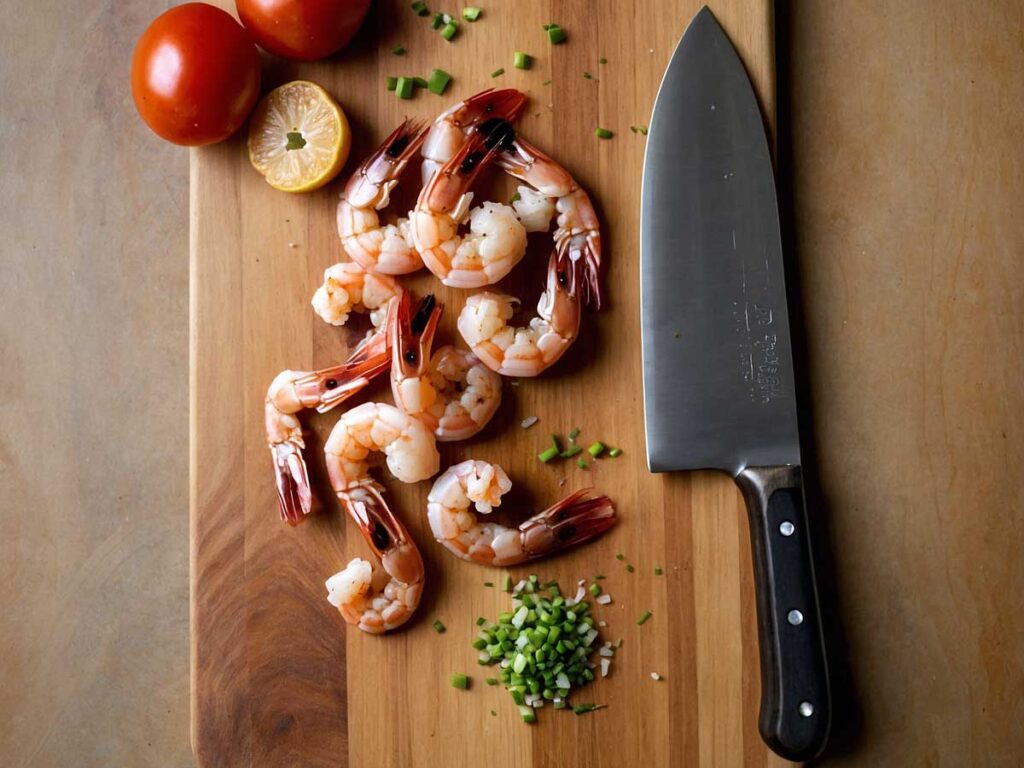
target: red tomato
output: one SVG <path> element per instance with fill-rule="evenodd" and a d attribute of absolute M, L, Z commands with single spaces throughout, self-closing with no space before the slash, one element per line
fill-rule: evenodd
<path fill-rule="evenodd" d="M 131 78 L 133 95 L 139 114 L 154 132 L 172 142 L 185 145 L 201 145 L 221 141 L 238 130 L 250 113 L 259 94 L 261 64 L 258 51 L 247 33 L 228 13 L 205 3 L 188 3 L 169 10 L 156 18 L 139 39 L 133 55 Z"/>
<path fill-rule="evenodd" d="M 370 6 L 370 0 L 236 0 L 238 15 L 257 43 L 267 51 L 283 57 L 308 61 L 326 57 L 347 45 L 359 28 Z"/>

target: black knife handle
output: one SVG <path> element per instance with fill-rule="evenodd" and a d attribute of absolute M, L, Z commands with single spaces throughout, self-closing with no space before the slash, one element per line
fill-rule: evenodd
<path fill-rule="evenodd" d="M 824 637 L 822 631 L 800 466 L 747 468 L 735 478 L 744 495 L 748 511 L 753 557 L 758 620 L 762 690 L 759 729 L 763 739 L 780 756 L 795 761 L 810 759 L 824 750 L 830 728 L 831 706 Z"/>

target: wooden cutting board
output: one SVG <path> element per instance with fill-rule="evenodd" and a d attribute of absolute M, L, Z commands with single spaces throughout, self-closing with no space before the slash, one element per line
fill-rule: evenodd
<path fill-rule="evenodd" d="M 471 456 L 501 463 L 519 487 L 521 504 L 544 506 L 571 490 L 590 484 L 613 497 L 622 521 L 604 539 L 559 558 L 510 571 L 514 579 L 532 571 L 568 585 L 601 572 L 615 601 L 602 611 L 608 639 L 624 638 L 611 673 L 577 698 L 609 705 L 586 717 L 544 708 L 535 726 L 524 726 L 506 692 L 487 686 L 471 646 L 477 616 L 493 617 L 508 607 L 508 595 L 483 583 L 504 581 L 504 572 L 457 561 L 432 540 L 424 513 L 429 481 L 410 487 L 384 477 L 393 507 L 413 533 L 427 563 L 426 593 L 414 622 L 395 634 L 375 638 L 348 627 L 325 600 L 324 579 L 367 549 L 332 497 L 323 468 L 322 445 L 338 414 L 307 415 L 309 468 L 323 509 L 294 531 L 279 521 L 261 413 L 268 383 L 279 370 L 321 368 L 345 358 L 353 337 L 318 320 L 308 303 L 325 267 L 343 258 L 333 216 L 341 180 L 316 193 L 294 196 L 272 190 L 251 168 L 240 139 L 191 153 L 191 406 L 192 740 L 201 766 L 525 766 L 759 766 L 780 763 L 761 743 L 756 729 L 759 679 L 749 544 L 741 498 L 729 478 L 708 473 L 652 476 L 645 469 L 639 331 L 638 251 L 639 201 L 644 139 L 628 127 L 647 123 L 658 84 L 676 42 L 700 3 L 690 0 L 484 3 L 484 16 L 448 45 L 402 1 L 376 3 L 358 41 L 339 58 L 307 65 L 267 59 L 264 89 L 295 78 L 314 79 L 341 100 L 356 135 L 349 170 L 406 116 L 431 118 L 449 104 L 491 85 L 519 87 L 531 96 L 520 130 L 563 163 L 590 192 L 603 216 L 608 310 L 585 318 L 581 337 L 567 357 L 540 379 L 505 384 L 505 401 L 493 422 L 476 440 L 442 446 L 442 467 Z M 774 121 L 773 25 L 769 0 L 719 0 L 711 5 L 748 66 L 771 125 Z M 584 441 L 599 439 L 622 448 L 623 456 L 580 470 L 570 463 L 544 467 L 534 458 L 553 432 L 564 434 L 577 425 Z M 425 74 L 439 66 L 456 76 L 445 98 L 424 92 L 402 102 L 383 87 L 386 75 Z M 547 244 L 540 238 L 503 287 L 532 303 L 541 290 Z M 451 340 L 463 296 L 422 273 L 407 282 L 418 292 L 435 291 L 447 306 L 440 337 Z M 568 30 L 568 43 L 552 48 L 541 27 L 553 20 Z M 536 58 L 530 72 L 512 68 L 512 51 L 522 49 Z M 470 691 L 453 690 L 448 677 L 457 670 L 473 676 Z M 391 400 L 382 381 L 366 397 Z M 597 125 L 616 132 L 612 141 L 594 138 Z M 519 420 L 534 414 L 540 422 L 521 430 Z M 641 628 L 635 620 L 647 608 L 654 617 Z M 449 629 L 441 636 L 430 625 L 439 617 Z M 389 52 L 399 43 L 409 52 L 400 59 Z M 629 574 L 615 553 L 636 567 Z"/>

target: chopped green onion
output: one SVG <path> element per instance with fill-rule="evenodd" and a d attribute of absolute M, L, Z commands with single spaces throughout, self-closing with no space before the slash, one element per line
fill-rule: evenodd
<path fill-rule="evenodd" d="M 559 452 L 557 448 L 553 446 L 549 448 L 538 454 L 538 458 L 542 463 L 546 463 L 550 461 L 557 456 L 558 456 Z"/>
<path fill-rule="evenodd" d="M 439 620 L 434 620 L 433 627 L 437 633 L 445 633 L 446 629 L 445 625 Z"/>
<path fill-rule="evenodd" d="M 616 458 L 622 454 L 622 450 L 616 447 L 609 450 L 608 456 L 612 458 Z"/>
<path fill-rule="evenodd" d="M 619 638 L 616 642 L 614 646 L 617 649 L 621 648 L 623 642 L 622 638 Z"/>
<path fill-rule="evenodd" d="M 650 619 L 652 615 L 652 611 L 646 610 L 639 617 L 636 622 L 637 625 L 642 625 Z"/>
<path fill-rule="evenodd" d="M 605 57 L 601 57 L 600 59 L 599 57 L 599 64 L 603 65 L 608 63 L 608 61 Z"/>
<path fill-rule="evenodd" d="M 420 0 L 415 0 L 417 1 L 411 3 L 410 7 L 416 14 L 422 17 L 423 16 L 429 15 L 430 11 L 426 4 Z"/>
<path fill-rule="evenodd" d="M 606 579 L 606 576 L 602 574 L 599 574 L 594 577 L 596 581 L 597 580 L 602 580 Z"/>
<path fill-rule="evenodd" d="M 571 708 L 576 715 L 581 715 L 601 709 L 605 708 L 607 705 L 584 704 L 582 705 L 576 705 Z"/>
<path fill-rule="evenodd" d="M 399 56 L 406 54 L 406 49 L 400 45 L 392 48 L 392 54 Z"/>
<path fill-rule="evenodd" d="M 561 458 L 570 458 L 575 456 L 582 452 L 583 449 L 579 446 L 574 444 L 570 446 L 564 451 L 559 454 Z"/>
<path fill-rule="evenodd" d="M 444 16 L 446 15 L 439 12 L 435 12 L 433 16 L 431 25 L 433 30 L 437 30 L 443 27 L 446 23 Z"/>
<path fill-rule="evenodd" d="M 532 707 L 523 705 L 519 707 L 520 716 L 523 722 L 528 724 L 532 724 L 536 722 L 536 716 Z"/>
<path fill-rule="evenodd" d="M 584 71 L 583 74 L 584 79 L 588 79 L 589 80 L 593 79 L 593 77 L 590 72 Z"/>
<path fill-rule="evenodd" d="M 565 32 L 558 24 L 550 24 L 545 26 L 549 39 L 549 41 L 553 46 L 564 42 L 568 38 Z"/>
<path fill-rule="evenodd" d="M 390 76 L 386 78 L 386 87 L 388 91 L 395 91 L 397 86 L 398 78 Z"/>
<path fill-rule="evenodd" d="M 600 594 L 601 590 L 600 586 L 595 583 L 590 583 L 588 590 L 590 594 L 596 597 Z"/>
<path fill-rule="evenodd" d="M 654 572 L 655 575 L 659 576 L 663 574 L 663 571 L 661 567 L 655 567 Z"/>
<path fill-rule="evenodd" d="M 494 583 L 490 581 L 486 581 L 483 583 L 485 587 L 493 588 L 494 587 Z"/>
<path fill-rule="evenodd" d="M 498 68 L 497 70 L 493 71 L 490 75 L 490 77 L 495 78 L 500 76 L 504 74 L 505 70 L 502 68 Z"/>
<path fill-rule="evenodd" d="M 527 53 L 519 51 L 514 51 L 514 67 L 519 69 L 526 70 L 530 69 L 532 65 L 532 57 Z"/>
<path fill-rule="evenodd" d="M 568 434 L 569 440 L 574 442 L 581 432 L 581 429 L 578 427 L 574 427 Z"/>
<path fill-rule="evenodd" d="M 585 469 L 589 468 L 587 463 L 584 459 L 581 458 L 576 461 L 577 466 L 581 469 Z"/>
<path fill-rule="evenodd" d="M 596 458 L 605 450 L 604 444 L 598 441 L 590 445 L 588 449 L 588 453 L 593 457 Z"/>
<path fill-rule="evenodd" d="M 488 686 L 496 686 L 499 682 L 497 678 L 487 678 L 485 681 Z"/>
<path fill-rule="evenodd" d="M 413 78 L 399 77 L 396 84 L 396 95 L 401 99 L 408 99 L 412 98 L 414 86 Z"/>
<path fill-rule="evenodd" d="M 513 583 L 511 577 L 511 576 L 506 576 L 505 585 L 505 592 L 512 592 Z"/>
<path fill-rule="evenodd" d="M 542 86 L 546 86 L 550 85 L 553 81 L 549 79 L 549 80 L 544 81 L 542 84 Z"/>
<path fill-rule="evenodd" d="M 622 553 L 618 553 L 614 556 L 617 560 L 622 561 L 625 559 L 623 554 Z"/>
<path fill-rule="evenodd" d="M 520 200 L 521 196 L 519 192 L 517 191 L 510 197 L 509 202 L 510 205 Z"/>
<path fill-rule="evenodd" d="M 554 434 L 550 434 L 552 445 L 556 450 L 560 452 L 562 450 L 558 436 Z"/>
<path fill-rule="evenodd" d="M 453 20 L 448 22 L 441 31 L 441 37 L 447 41 L 451 41 L 458 31 L 458 23 Z"/>
<path fill-rule="evenodd" d="M 479 19 L 482 11 L 479 7 L 465 7 L 462 11 L 462 15 L 465 20 L 469 22 L 474 22 Z"/>
<path fill-rule="evenodd" d="M 469 686 L 469 679 L 465 674 L 459 673 L 454 673 L 451 678 L 451 683 L 453 687 L 462 690 L 467 690 Z"/>
<path fill-rule="evenodd" d="M 444 94 L 452 78 L 450 74 L 443 70 L 439 69 L 434 69 L 431 73 L 427 83 L 427 87 L 429 91 L 435 94 L 440 95 Z"/>
<path fill-rule="evenodd" d="M 486 618 L 482 617 L 478 617 L 476 621 L 476 625 L 478 626 L 482 626 L 487 622 Z"/>
<path fill-rule="evenodd" d="M 627 572 L 631 573 L 635 571 L 634 565 L 630 564 L 626 564 L 625 568 Z"/>
<path fill-rule="evenodd" d="M 613 137 L 614 133 L 610 130 L 603 128 L 599 127 L 594 130 L 595 136 L 601 139 L 609 139 Z"/>

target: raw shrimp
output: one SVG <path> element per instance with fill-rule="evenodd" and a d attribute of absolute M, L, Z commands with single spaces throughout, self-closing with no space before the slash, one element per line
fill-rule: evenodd
<path fill-rule="evenodd" d="M 436 303 L 432 295 L 425 297 L 413 315 L 409 293 L 399 300 L 396 319 L 392 324 L 392 364 L 391 373 L 392 391 L 397 405 L 408 413 L 416 415 L 432 430 L 439 441 L 464 440 L 478 433 L 491 419 L 501 402 L 501 381 L 499 376 L 482 364 L 473 353 L 450 346 L 441 347 L 431 356 L 431 347 L 443 306 Z"/>
<path fill-rule="evenodd" d="M 587 306 L 595 310 L 601 309 L 600 277 L 602 270 L 600 224 L 591 200 L 587 194 L 564 168 L 519 135 L 502 140 L 497 162 L 510 175 L 525 182 L 543 197 L 553 201 L 558 217 L 553 235 L 557 249 L 566 252 L 572 263 L 583 263 L 582 299 Z M 531 226 L 541 226 L 543 211 L 547 210 L 535 195 L 527 197 L 524 188 L 520 186 L 519 194 L 524 203 L 523 210 L 534 215 Z"/>
<path fill-rule="evenodd" d="M 365 160 L 348 181 L 337 209 L 337 227 L 344 249 L 353 260 L 368 270 L 382 274 L 399 275 L 413 272 L 422 267 L 422 262 L 409 238 L 409 223 L 407 218 L 400 218 L 393 224 L 382 225 L 378 213 L 390 205 L 390 196 L 408 162 L 420 148 L 427 132 L 420 124 L 407 120 L 388 136 L 375 153 Z"/>
<path fill-rule="evenodd" d="M 423 188 L 410 219 L 413 242 L 425 265 L 446 285 L 458 288 L 476 288 L 491 284 L 501 279 L 522 259 L 527 246 L 526 230 L 512 207 L 490 201 L 473 210 L 469 210 L 473 195 L 469 190 L 478 173 L 495 157 L 504 128 L 494 133 L 474 132 L 447 163 L 436 172 Z M 457 230 L 468 219 L 470 232 L 463 237 Z M 510 132 L 511 128 L 505 123 L 500 123 Z"/>
<path fill-rule="evenodd" d="M 344 364 L 313 372 L 284 370 L 274 379 L 268 390 L 265 402 L 265 428 L 274 466 L 281 518 L 294 526 L 301 523 L 312 509 L 312 495 L 302 450 L 305 446 L 301 426 L 296 414 L 303 409 L 316 407 L 319 412 L 326 412 L 364 388 L 372 378 L 388 368 L 390 361 L 389 329 L 385 328 L 363 340 Z"/>
<path fill-rule="evenodd" d="M 593 539 L 610 529 L 616 522 L 614 506 L 607 496 L 589 496 L 589 489 L 583 489 L 567 496 L 542 512 L 534 515 L 515 528 L 496 523 L 480 521 L 475 512 L 486 514 L 501 505 L 501 497 L 511 489 L 511 482 L 500 466 L 479 460 L 467 460 L 451 467 L 436 480 L 428 496 L 428 517 L 432 532 L 438 542 L 460 558 L 488 565 L 509 566 L 551 555 Z"/>
<path fill-rule="evenodd" d="M 488 89 L 454 105 L 438 116 L 428 130 L 421 152 L 423 159 L 421 166 L 423 186 L 427 184 L 437 171 L 452 158 L 476 129 L 486 122 L 495 119 L 501 119 L 511 123 L 518 119 L 526 104 L 526 96 L 516 89 Z"/>
<path fill-rule="evenodd" d="M 370 402 L 344 413 L 325 443 L 326 464 L 331 484 L 344 508 L 357 524 L 364 538 L 379 560 L 384 572 L 375 572 L 370 562 L 357 558 L 327 581 L 328 598 L 340 611 L 345 620 L 370 633 L 381 633 L 398 627 L 410 617 L 419 603 L 424 577 L 422 559 L 411 537 L 389 508 L 383 497 L 383 487 L 370 477 L 369 454 L 382 452 L 392 473 L 401 481 L 411 483 L 426 479 L 438 471 L 439 459 L 434 437 L 421 421 L 391 405 Z"/>
<path fill-rule="evenodd" d="M 555 249 L 549 259 L 547 286 L 537 305 L 537 314 L 526 327 L 515 327 L 509 324 L 518 301 L 515 297 L 488 292 L 483 292 L 470 296 L 460 314 L 457 323 L 459 331 L 475 355 L 492 370 L 505 376 L 526 377 L 536 376 L 557 361 L 574 341 L 578 333 L 581 314 L 578 287 L 583 267 L 579 261 L 573 262 L 567 252 Z"/>
<path fill-rule="evenodd" d="M 315 292 L 311 301 L 314 311 L 325 321 L 332 325 L 339 326 L 345 325 L 352 312 L 368 313 L 374 329 L 381 328 L 387 313 L 388 301 L 401 293 L 402 289 L 394 279 L 388 276 L 369 272 L 360 264 L 353 262 L 341 262 L 325 269 L 323 283 Z"/>

